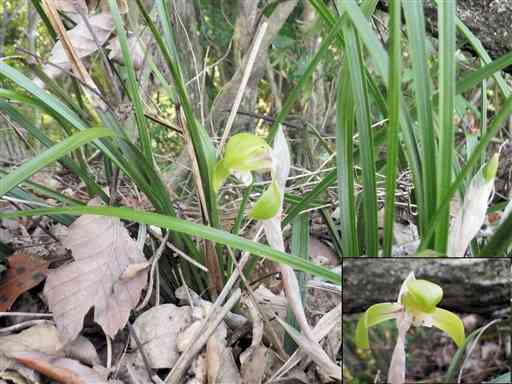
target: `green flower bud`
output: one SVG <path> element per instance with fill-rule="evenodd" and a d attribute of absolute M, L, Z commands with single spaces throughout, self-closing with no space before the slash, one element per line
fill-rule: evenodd
<path fill-rule="evenodd" d="M 276 181 L 274 179 L 270 186 L 261 196 L 250 211 L 249 216 L 254 219 L 261 220 L 266 220 L 270 219 L 275 216 L 278 212 L 281 205 L 281 196 L 279 188 Z"/>

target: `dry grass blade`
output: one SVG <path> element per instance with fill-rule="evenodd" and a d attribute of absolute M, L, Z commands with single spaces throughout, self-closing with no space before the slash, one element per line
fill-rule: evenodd
<path fill-rule="evenodd" d="M 392 384 L 401 384 L 405 382 L 406 365 L 405 342 L 405 336 L 412 323 L 412 318 L 404 312 L 397 318 L 398 335 L 396 344 L 393 352 L 388 374 L 388 382 Z"/>
<path fill-rule="evenodd" d="M 469 360 L 469 358 L 471 354 L 475 348 L 479 340 L 482 335 L 487 329 L 493 325 L 502 321 L 502 319 L 495 319 L 483 327 L 481 329 L 468 349 L 465 358 L 463 362 L 458 376 L 457 383 L 461 383 L 462 377 L 462 375 L 466 367 L 466 364 Z"/>
<path fill-rule="evenodd" d="M 277 250 L 284 251 L 285 248 L 281 225 L 282 201 L 283 203 L 285 188 L 291 165 L 289 148 L 282 128 L 277 133 L 274 140 L 274 144 L 272 152 L 272 173 L 278 185 L 281 196 L 281 205 L 276 216 L 263 222 L 266 238 L 270 245 Z M 313 340 L 312 332 L 305 315 L 304 308 L 302 302 L 297 276 L 292 268 L 281 264 L 279 268 L 282 277 L 284 289 L 290 306 L 301 329 L 309 340 Z"/>
<path fill-rule="evenodd" d="M 181 383 L 186 370 L 191 363 L 193 359 L 205 345 L 210 337 L 227 314 L 234 307 L 241 297 L 241 290 L 237 288 L 226 303 L 219 312 L 210 311 L 210 316 L 206 317 L 201 326 L 196 334 L 197 336 L 187 350 L 182 354 L 165 380 L 165 383 L 170 384 L 177 384 Z M 213 312 L 216 315 L 212 316 Z"/>
<path fill-rule="evenodd" d="M 181 110 L 177 111 L 179 115 L 178 119 L 179 125 L 182 130 L 186 145 L 186 149 L 192 162 L 192 173 L 196 187 L 196 191 L 200 204 L 204 224 L 211 224 L 209 218 L 208 207 L 204 191 L 205 191 L 202 179 L 200 174 L 199 165 L 194 150 L 193 143 L 188 130 L 185 129 L 183 116 Z M 218 256 L 215 248 L 211 242 L 206 240 L 204 243 L 205 257 L 206 266 L 209 271 L 208 276 L 209 282 L 208 287 L 211 295 L 214 299 L 222 289 L 223 285 L 223 280 Z"/>
<path fill-rule="evenodd" d="M 248 383 L 261 383 L 262 380 L 265 373 L 266 358 L 266 348 L 261 344 L 263 339 L 264 329 L 264 322 L 261 314 L 260 314 L 255 302 L 252 300 L 248 300 L 247 303 L 248 308 L 252 321 L 252 335 L 251 346 L 240 355 L 241 367 L 241 371 L 243 382 Z"/>
<path fill-rule="evenodd" d="M 341 326 L 342 304 L 337 305 L 337 306 L 322 317 L 312 331 L 315 341 L 319 341 L 328 335 L 335 326 Z M 276 381 L 289 371 L 304 358 L 304 352 L 297 349 L 293 354 L 286 362 L 266 383 L 269 384 Z"/>
<path fill-rule="evenodd" d="M 69 60 L 71 68 L 74 70 L 79 77 L 86 85 L 97 92 L 93 93 L 86 91 L 90 96 L 92 103 L 104 111 L 107 107 L 97 95 L 99 91 L 76 51 L 70 38 L 60 18 L 57 10 L 52 0 L 42 0 L 42 4 L 47 16 L 60 39 L 63 48 Z"/>
<path fill-rule="evenodd" d="M 218 156 L 222 151 L 222 149 L 228 137 L 239 107 L 246 87 L 261 44 L 266 31 L 268 26 L 268 22 L 263 22 L 257 32 L 254 43 L 249 56 L 239 89 L 237 93 L 225 128 L 219 145 L 217 151 Z"/>
<path fill-rule="evenodd" d="M 318 343 L 311 341 L 281 319 L 277 317 L 275 318 L 292 338 L 315 363 L 319 366 L 323 373 L 330 377 L 334 378 L 341 381 L 341 368 L 332 361 L 324 350 L 320 347 Z"/>
<path fill-rule="evenodd" d="M 152 296 L 153 286 L 155 279 L 155 272 L 157 268 L 158 262 L 165 248 L 170 232 L 167 232 L 163 239 L 159 247 L 154 255 L 151 260 L 150 277 L 149 281 L 148 288 L 144 297 L 144 298 L 137 308 L 137 310 L 141 310 L 148 304 L 151 297 Z"/>

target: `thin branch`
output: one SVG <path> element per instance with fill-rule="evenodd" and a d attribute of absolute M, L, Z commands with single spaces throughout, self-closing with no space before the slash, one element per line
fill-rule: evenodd
<path fill-rule="evenodd" d="M 217 151 L 217 156 L 221 153 L 224 145 L 230 132 L 236 116 L 236 113 L 239 107 L 253 67 L 256 59 L 257 54 L 268 26 L 268 22 L 263 22 L 258 30 L 254 43 L 248 58 L 245 70 L 242 78 L 241 83 L 234 101 L 232 109 L 230 114 L 220 142 Z"/>

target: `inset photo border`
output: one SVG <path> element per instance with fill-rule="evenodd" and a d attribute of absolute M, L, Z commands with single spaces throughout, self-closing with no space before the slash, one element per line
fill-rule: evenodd
<path fill-rule="evenodd" d="M 499 383 L 510 381 L 511 357 L 511 260 L 507 258 L 443 259 L 396 258 L 351 258 L 343 260 L 343 317 L 342 322 L 343 348 L 343 378 L 345 383 Z"/>

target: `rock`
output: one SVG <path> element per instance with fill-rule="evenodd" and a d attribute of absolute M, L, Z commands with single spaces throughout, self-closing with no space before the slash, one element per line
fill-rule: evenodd
<path fill-rule="evenodd" d="M 510 311 L 510 281 L 511 261 L 507 259 L 378 259 L 354 259 L 344 259 L 343 266 L 343 307 L 344 313 L 351 313 L 362 312 L 375 303 L 396 301 L 401 284 L 410 271 L 415 271 L 416 278 L 429 280 L 438 284 L 443 288 L 444 294 L 440 307 L 457 312 L 463 312 L 485 314 L 490 314 L 504 309 Z"/>

